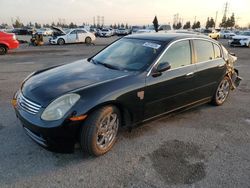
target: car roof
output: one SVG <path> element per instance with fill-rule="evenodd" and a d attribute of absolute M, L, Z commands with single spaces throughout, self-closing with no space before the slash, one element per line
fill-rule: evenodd
<path fill-rule="evenodd" d="M 212 39 L 204 35 L 193 34 L 181 33 L 143 33 L 141 34 L 137 34 L 129 35 L 123 38 L 134 39 L 138 39 L 147 40 L 158 41 L 166 43 L 170 43 L 168 42 L 181 39 L 190 38 L 198 38 L 210 40 Z"/>

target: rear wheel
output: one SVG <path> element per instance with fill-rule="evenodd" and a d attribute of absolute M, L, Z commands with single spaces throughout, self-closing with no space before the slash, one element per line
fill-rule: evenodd
<path fill-rule="evenodd" d="M 86 37 L 85 42 L 87 44 L 91 44 L 92 40 L 90 37 Z"/>
<path fill-rule="evenodd" d="M 8 52 L 8 48 L 6 46 L 2 45 L 0 45 L 0 55 L 4 55 Z"/>
<path fill-rule="evenodd" d="M 82 127 L 81 133 L 80 136 L 80 142 L 82 150 L 88 153 L 89 155 L 98 156 L 102 155 L 109 151 L 113 146 L 116 141 L 119 127 L 121 120 L 120 112 L 119 109 L 114 106 L 105 106 L 93 112 L 88 118 Z"/>
<path fill-rule="evenodd" d="M 231 85 L 230 81 L 228 77 L 224 77 L 224 78 L 220 83 L 218 86 L 216 91 L 214 95 L 212 100 L 212 104 L 217 105 L 215 106 L 219 106 L 223 104 L 226 100 L 229 94 L 231 89 Z"/>
<path fill-rule="evenodd" d="M 58 44 L 59 45 L 64 45 L 65 44 L 65 40 L 61 38 L 60 39 L 59 38 L 57 42 Z"/>

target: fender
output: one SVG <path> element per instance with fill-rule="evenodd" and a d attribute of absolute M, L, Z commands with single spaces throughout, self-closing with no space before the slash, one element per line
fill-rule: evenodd
<path fill-rule="evenodd" d="M 9 43 L 8 43 L 4 41 L 1 41 L 0 39 L 0 45 L 4 45 L 7 46 L 8 50 L 9 48 Z"/>

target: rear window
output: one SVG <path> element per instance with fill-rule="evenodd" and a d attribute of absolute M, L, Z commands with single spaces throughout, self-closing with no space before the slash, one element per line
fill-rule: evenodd
<path fill-rule="evenodd" d="M 194 46 L 196 51 L 197 59 L 198 64 L 199 62 L 203 62 L 208 61 L 214 59 L 214 53 L 213 44 L 211 42 L 203 40 L 194 40 Z"/>

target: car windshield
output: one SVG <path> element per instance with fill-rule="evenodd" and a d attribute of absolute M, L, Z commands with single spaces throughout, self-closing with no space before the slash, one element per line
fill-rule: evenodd
<path fill-rule="evenodd" d="M 163 44 L 157 41 L 158 42 L 146 40 L 133 39 L 129 39 L 123 38 L 114 43 L 102 51 L 94 57 L 92 58 L 92 62 L 96 64 L 101 64 L 109 68 L 117 69 L 118 70 L 139 71 L 143 70 L 151 65 L 152 63 L 162 50 L 163 46 Z"/>
<path fill-rule="evenodd" d="M 68 29 L 64 31 L 66 34 L 70 33 L 70 31 L 72 30 Z"/>

